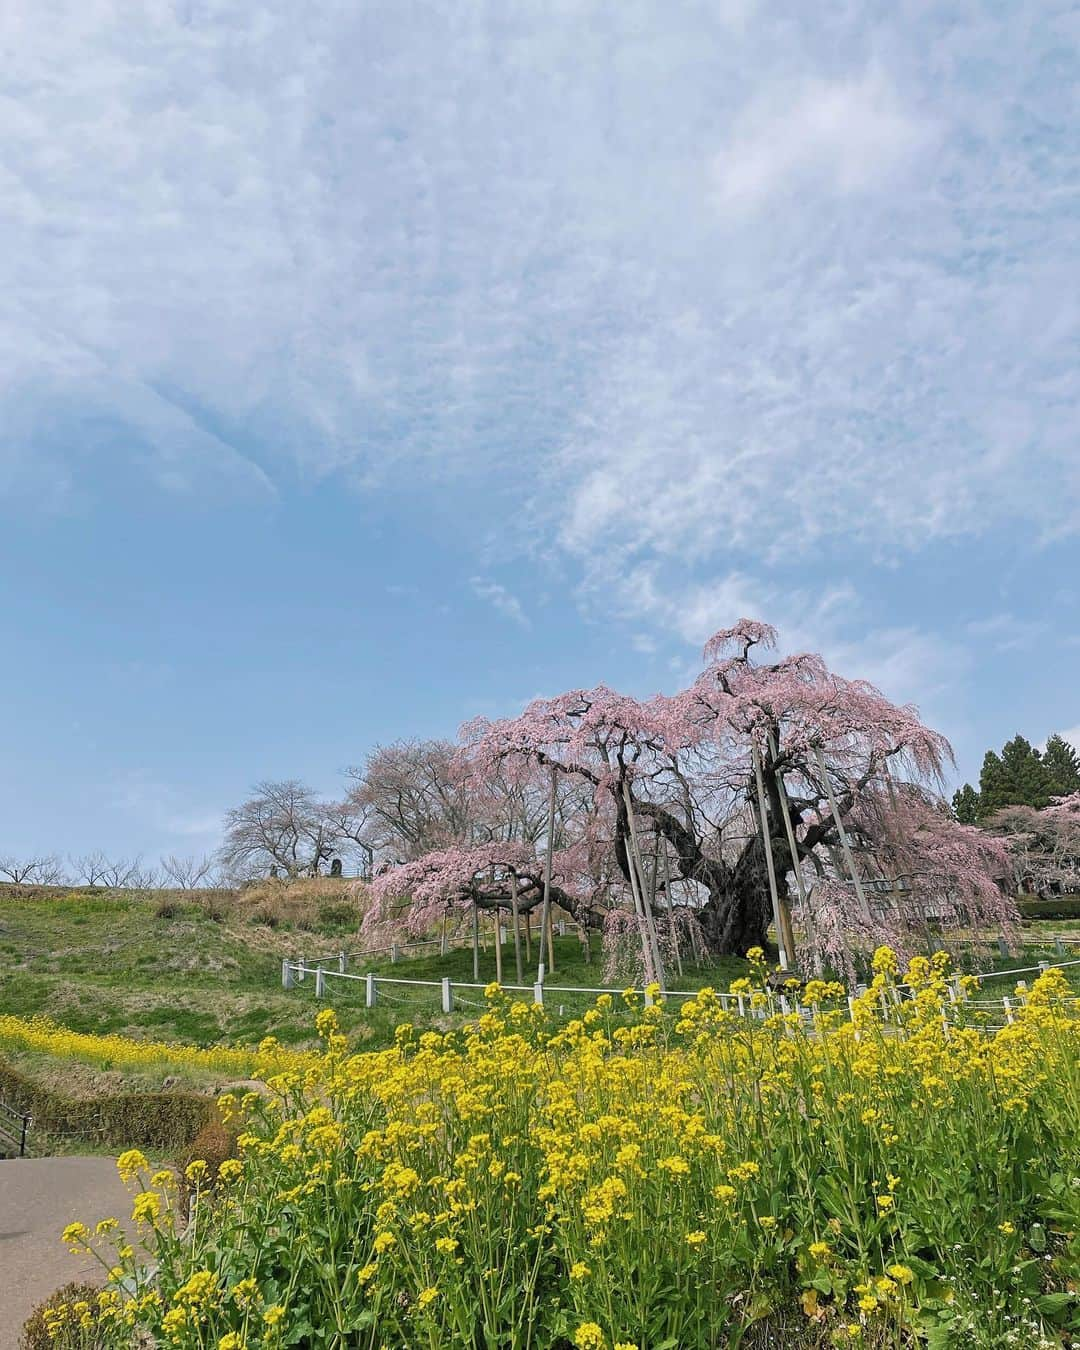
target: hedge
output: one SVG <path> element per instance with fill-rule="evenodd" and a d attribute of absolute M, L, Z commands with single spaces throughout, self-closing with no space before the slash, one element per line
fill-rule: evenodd
<path fill-rule="evenodd" d="M 178 1091 L 106 1093 L 67 1096 L 41 1084 L 0 1058 L 0 1098 L 11 1108 L 34 1117 L 30 1144 L 38 1133 L 73 1136 L 117 1148 L 138 1147 L 162 1154 L 183 1154 L 210 1119 L 215 1107 L 212 1099 L 192 1092 Z"/>
<path fill-rule="evenodd" d="M 1080 895 L 1073 894 L 1045 899 L 1029 898 L 1021 898 L 1018 902 L 1018 908 L 1022 918 L 1035 919 L 1080 919 Z"/>

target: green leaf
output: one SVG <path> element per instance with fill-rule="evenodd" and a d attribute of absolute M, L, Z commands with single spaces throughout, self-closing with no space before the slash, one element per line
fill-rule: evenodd
<path fill-rule="evenodd" d="M 1072 1307 L 1077 1301 L 1077 1295 L 1069 1292 L 1057 1292 L 1043 1295 L 1035 1299 L 1036 1306 L 1042 1314 L 1055 1318 Z"/>
<path fill-rule="evenodd" d="M 953 1341 L 950 1324 L 938 1324 L 927 1329 L 925 1338 L 927 1350 L 947 1350 Z"/>

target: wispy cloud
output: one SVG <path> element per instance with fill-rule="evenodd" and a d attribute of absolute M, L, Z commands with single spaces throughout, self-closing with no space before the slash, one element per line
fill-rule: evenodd
<path fill-rule="evenodd" d="M 479 577 L 473 577 L 470 583 L 475 594 L 480 598 L 488 602 L 499 614 L 525 629 L 532 625 L 517 597 L 501 584 L 490 579 Z"/>
<path fill-rule="evenodd" d="M 997 651 L 1002 652 L 1030 650 L 1034 644 L 1045 640 L 1052 631 L 1051 621 L 1041 618 L 1021 618 L 1011 613 L 998 613 L 985 618 L 969 622 L 966 626 L 966 631 L 969 636 L 984 642 Z"/>
<path fill-rule="evenodd" d="M 787 547 L 850 531 L 900 550 L 928 537 L 980 531 L 1007 514 L 1044 532 L 1080 525 L 1080 470 L 1065 409 L 1076 395 L 1073 196 L 1077 161 L 1066 93 L 1077 72 L 1066 4 L 853 7 L 825 23 L 805 6 L 575 4 L 564 11 L 530 0 L 495 21 L 448 0 L 426 4 L 423 24 L 402 6 L 180 5 L 139 9 L 106 0 L 71 11 L 56 0 L 12 0 L 0 22 L 10 56 L 0 86 L 8 133 L 0 149 L 7 223 L 0 234 L 6 316 L 0 342 L 6 436 L 0 481 L 11 487 L 47 463 L 59 488 L 92 480 L 101 457 L 126 456 L 167 490 L 185 491 L 223 474 L 241 491 L 265 491 L 287 463 L 315 475 L 339 472 L 369 487 L 412 461 L 432 477 L 493 472 L 540 485 L 537 512 L 559 516 L 564 546 L 707 551 L 753 537 L 764 515 L 788 531 Z"/>
<path fill-rule="evenodd" d="M 1070 4 L 848 5 L 827 18 L 806 4 L 522 2 L 500 12 L 430 0 L 417 23 L 410 7 L 218 3 L 139 7 L 103 0 L 73 10 L 57 0 L 11 0 L 0 19 L 8 60 L 0 77 L 3 318 L 0 322 L 0 491 L 61 504 L 94 487 L 103 465 L 134 469 L 168 493 L 268 496 L 293 478 L 335 475 L 369 493 L 396 479 L 423 495 L 457 484 L 468 508 L 512 549 L 530 526 L 537 556 L 580 578 L 583 603 L 603 594 L 639 635 L 647 625 L 692 642 L 742 612 L 771 614 L 811 645 L 844 642 L 860 598 L 835 586 L 834 554 L 858 547 L 867 567 L 1003 529 L 1031 544 L 1080 532 L 1075 195 L 1080 169 L 1068 95 L 1080 76 Z M 926 667 L 919 629 L 883 619 L 869 626 L 886 681 Z M 480 575 L 475 592 L 518 626 L 530 622 L 516 596 Z M 493 492 L 511 495 L 515 511 L 492 512 Z"/>

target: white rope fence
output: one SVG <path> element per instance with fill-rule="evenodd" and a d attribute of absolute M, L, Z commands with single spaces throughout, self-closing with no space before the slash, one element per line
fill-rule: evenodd
<path fill-rule="evenodd" d="M 448 977 L 428 980 L 355 973 L 319 962 L 314 965 L 282 959 L 282 987 L 288 991 L 312 976 L 316 1000 L 326 998 L 328 979 L 364 984 L 364 1007 L 375 1008 L 381 999 L 398 1006 L 407 1005 L 410 990 L 438 991 L 442 1013 L 449 1014 L 458 1006 L 483 1010 L 486 1005 L 476 994 L 489 988 L 488 983 L 453 980 Z M 943 1006 L 942 1019 L 948 1025 L 961 1025 L 965 1010 L 985 1019 L 998 1012 L 1002 1023 L 976 1024 L 986 1031 L 998 1030 L 1014 1022 L 1014 1000 L 1027 998 L 1023 980 L 1012 997 L 969 999 L 963 994 L 958 974 L 950 978 L 948 1002 Z M 768 993 L 765 1006 L 754 1006 L 749 995 L 717 992 L 714 996 L 724 1010 L 754 1020 L 795 1013 L 805 1022 L 813 1022 L 814 1009 L 800 1002 L 794 990 L 790 997 L 783 993 Z M 629 991 L 610 987 L 559 986 L 547 985 L 542 978 L 532 985 L 500 984 L 502 993 L 526 995 L 535 1003 L 564 1015 L 565 1003 L 559 996 L 578 997 L 620 996 Z M 968 977 L 975 980 L 1003 979 L 1080 966 L 1080 958 L 1054 963 L 1043 961 L 1034 966 L 1002 971 L 991 971 Z M 892 1001 L 882 994 L 882 1014 L 887 1023 L 907 1000 L 901 996 L 912 987 L 903 984 L 891 986 Z M 664 999 L 694 999 L 700 990 L 663 990 Z M 863 984 L 847 995 L 848 1015 L 853 1019 L 853 1002 L 867 990 Z M 632 987 L 632 992 L 647 1006 L 653 1001 L 648 990 Z M 1080 1001 L 1080 994 L 1061 1001 Z"/>
<path fill-rule="evenodd" d="M 443 933 L 440 937 L 429 939 L 419 939 L 353 951 L 341 950 L 322 957 L 315 958 L 315 965 L 322 964 L 328 971 L 335 963 L 340 974 L 346 972 L 351 963 L 363 962 L 373 957 L 388 956 L 392 965 L 403 959 L 426 954 L 445 956 L 452 950 L 468 948 L 473 945 L 473 937 L 469 935 Z M 554 921 L 555 937 L 565 937 L 567 929 L 566 921 L 560 918 Z M 294 963 L 299 967 L 309 968 L 306 956 L 300 955 Z M 498 939 L 505 943 L 508 939 L 509 930 L 503 925 Z"/>

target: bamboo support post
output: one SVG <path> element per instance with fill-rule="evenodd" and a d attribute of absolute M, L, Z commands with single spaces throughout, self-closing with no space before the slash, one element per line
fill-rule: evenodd
<path fill-rule="evenodd" d="M 548 955 L 547 968 L 550 974 L 555 970 L 551 915 L 551 886 L 553 861 L 556 800 L 556 769 L 552 764 L 547 829 L 547 852 L 545 864 L 540 939 L 541 960 L 546 940 Z"/>
<path fill-rule="evenodd" d="M 821 748 L 815 746 L 815 755 L 822 775 L 831 813 L 836 826 L 844 857 L 856 890 L 861 916 L 868 923 L 872 920 L 865 891 L 856 869 L 849 839 L 839 811 L 830 775 Z"/>
<path fill-rule="evenodd" d="M 510 871 L 510 882 L 514 948 L 516 983 L 519 985 L 523 984 L 523 972 L 518 894 L 516 873 Z"/>
<path fill-rule="evenodd" d="M 786 937 L 781 917 L 777 883 L 770 839 L 760 752 L 755 740 L 752 745 L 752 756 L 756 782 L 759 810 L 759 822 L 765 854 L 768 882 L 777 937 L 781 968 L 786 971 L 789 967 L 789 953 L 787 949 Z"/>

